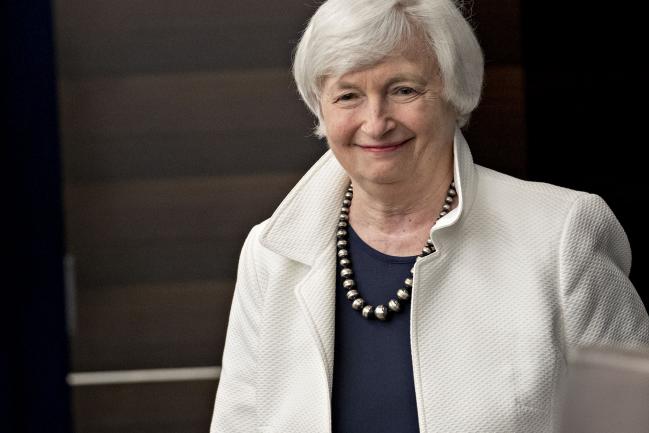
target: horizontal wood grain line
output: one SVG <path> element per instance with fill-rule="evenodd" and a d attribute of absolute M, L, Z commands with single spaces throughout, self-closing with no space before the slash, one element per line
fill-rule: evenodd
<path fill-rule="evenodd" d="M 69 386 L 88 386 L 139 383 L 209 380 L 217 380 L 220 378 L 221 368 L 219 365 L 214 367 L 196 367 L 165 369 L 157 369 L 135 370 L 80 372 L 68 373 L 66 380 Z"/>

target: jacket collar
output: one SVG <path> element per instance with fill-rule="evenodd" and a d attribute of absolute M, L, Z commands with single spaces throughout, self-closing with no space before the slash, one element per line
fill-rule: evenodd
<path fill-rule="evenodd" d="M 316 262 L 322 246 L 334 242 L 336 226 L 339 214 L 340 202 L 350 179 L 329 149 L 311 168 L 284 199 L 270 218 L 261 235 L 260 241 L 263 246 L 278 254 L 310 266 Z M 456 128 L 454 139 L 454 174 L 455 184 L 459 199 L 458 206 L 431 228 L 431 236 L 437 231 L 453 226 L 464 215 L 468 213 L 475 197 L 476 183 L 475 167 L 469 147 L 460 129 Z"/>

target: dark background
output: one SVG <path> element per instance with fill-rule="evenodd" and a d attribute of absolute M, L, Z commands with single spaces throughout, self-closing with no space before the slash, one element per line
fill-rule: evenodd
<path fill-rule="evenodd" d="M 291 49 L 316 4 L 299 1 L 179 2 L 72 0 L 19 2 L 3 1 L 3 109 L 2 147 L 6 200 L 6 266 L 2 286 L 2 349 L 0 361 L 0 431 L 21 432 L 175 432 L 207 431 L 216 381 L 67 388 L 67 372 L 219 365 L 238 251 L 249 226 L 265 218 L 306 168 L 325 150 L 323 144 L 307 135 L 313 122 L 297 99 L 288 74 Z M 555 5 L 546 2 L 505 0 L 476 2 L 468 13 L 486 53 L 486 78 L 484 99 L 466 132 L 477 162 L 522 178 L 547 182 L 600 194 L 616 214 L 629 236 L 633 253 L 632 281 L 648 304 L 646 234 L 640 220 L 646 203 L 643 160 L 647 69 L 642 64 L 641 15 L 631 10 L 601 10 L 586 1 Z M 74 323 L 65 328 L 63 254 L 73 258 L 76 286 Z"/>
<path fill-rule="evenodd" d="M 628 235 L 633 253 L 631 278 L 647 306 L 649 302 L 647 283 L 648 260 L 646 250 L 647 232 L 642 221 L 643 210 L 647 207 L 645 154 L 647 117 L 647 64 L 640 53 L 646 50 L 646 37 L 641 34 L 643 16 L 629 8 L 599 8 L 583 2 L 570 2 L 557 10 L 547 5 L 538 5 L 530 1 L 522 5 L 523 64 L 526 72 L 526 116 L 528 128 L 528 177 L 600 194 L 614 211 Z"/>

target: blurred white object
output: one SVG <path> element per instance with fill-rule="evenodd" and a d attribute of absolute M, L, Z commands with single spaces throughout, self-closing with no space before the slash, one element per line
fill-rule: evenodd
<path fill-rule="evenodd" d="M 562 420 L 561 433 L 649 433 L 649 351 L 623 351 L 604 348 L 584 348 L 573 353 L 569 358 L 569 369 Z"/>

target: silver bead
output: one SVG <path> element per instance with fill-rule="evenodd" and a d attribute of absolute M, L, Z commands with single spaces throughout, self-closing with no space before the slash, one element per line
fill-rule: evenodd
<path fill-rule="evenodd" d="M 342 258 L 339 262 L 340 266 L 343 267 L 347 267 L 351 264 L 351 260 L 348 258 Z"/>
<path fill-rule="evenodd" d="M 390 299 L 388 303 L 388 307 L 391 311 L 396 312 L 402 311 L 401 310 L 401 305 L 398 300 L 394 299 Z"/>
<path fill-rule="evenodd" d="M 445 211 L 441 211 L 443 212 L 440 212 L 439 216 L 440 218 L 448 214 L 449 213 Z"/>
<path fill-rule="evenodd" d="M 346 214 L 349 213 L 349 207 L 344 206 L 342 207 L 341 208 L 341 212 Z"/>
<path fill-rule="evenodd" d="M 422 254 L 427 255 L 431 254 L 432 252 L 432 250 L 427 246 L 422 249 Z"/>
<path fill-rule="evenodd" d="M 338 257 L 340 258 L 347 257 L 348 255 L 348 251 L 345 249 L 340 249 L 338 252 Z"/>
<path fill-rule="evenodd" d="M 448 194 L 450 196 L 455 197 L 457 194 L 456 190 L 454 188 L 450 188 L 452 189 L 449 189 Z"/>
<path fill-rule="evenodd" d="M 345 194 L 345 198 L 350 199 L 354 198 L 353 197 L 353 193 L 351 191 L 347 191 Z"/>
<path fill-rule="evenodd" d="M 336 236 L 339 238 L 343 238 L 347 236 L 347 231 L 345 229 L 341 229 L 337 231 Z"/>
<path fill-rule="evenodd" d="M 343 281 L 343 287 L 346 289 L 350 289 L 355 286 L 355 281 L 352 279 L 347 279 Z"/>
<path fill-rule="evenodd" d="M 352 303 L 352 308 L 356 310 L 359 310 L 363 308 L 365 304 L 365 301 L 361 298 L 356 298 Z"/>
<path fill-rule="evenodd" d="M 380 320 L 386 320 L 388 316 L 388 308 L 384 305 L 378 305 L 374 310 L 374 315 Z"/>
<path fill-rule="evenodd" d="M 353 289 L 346 292 L 346 296 L 348 300 L 352 301 L 358 298 L 359 297 L 359 293 L 357 290 Z"/>
<path fill-rule="evenodd" d="M 340 273 L 341 277 L 345 278 L 350 277 L 353 273 L 352 269 L 350 268 L 343 268 Z"/>
<path fill-rule="evenodd" d="M 368 319 L 372 317 L 373 311 L 373 306 L 371 305 L 365 305 L 362 310 L 362 315 L 363 317 Z"/>
<path fill-rule="evenodd" d="M 349 224 L 345 221 L 339 221 L 338 223 L 338 227 L 341 228 L 346 228 L 348 225 Z"/>
<path fill-rule="evenodd" d="M 449 204 L 453 202 L 453 197 L 446 197 L 445 201 L 447 202 L 445 203 L 449 203 Z"/>
<path fill-rule="evenodd" d="M 451 183 L 451 187 L 454 188 L 455 188 L 455 183 L 453 180 Z"/>
<path fill-rule="evenodd" d="M 352 201 L 347 198 L 346 197 L 343 201 L 343 205 L 348 207 L 351 203 L 351 202 Z"/>
<path fill-rule="evenodd" d="M 443 205 L 443 210 L 447 212 L 451 210 L 451 205 L 447 203 Z"/>
<path fill-rule="evenodd" d="M 347 240 L 343 239 L 341 239 L 337 241 L 337 246 L 339 249 L 342 248 L 346 247 L 348 243 Z"/>
<path fill-rule="evenodd" d="M 402 288 L 397 291 L 397 298 L 398 296 L 399 300 L 406 301 L 410 298 L 410 294 L 408 290 L 404 288 Z"/>
<path fill-rule="evenodd" d="M 407 288 L 412 288 L 413 282 L 412 278 L 406 278 L 404 282 L 404 284 L 406 287 Z"/>
<path fill-rule="evenodd" d="M 349 220 L 349 216 L 347 214 L 341 213 L 339 216 L 339 220 L 342 221 L 347 221 Z"/>

